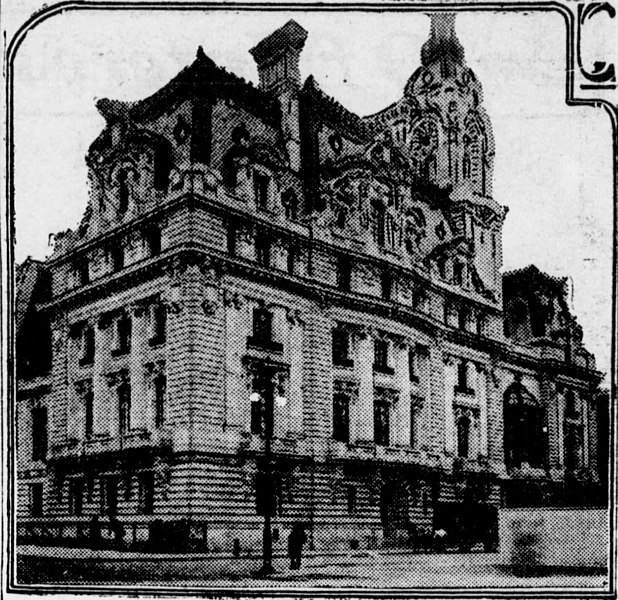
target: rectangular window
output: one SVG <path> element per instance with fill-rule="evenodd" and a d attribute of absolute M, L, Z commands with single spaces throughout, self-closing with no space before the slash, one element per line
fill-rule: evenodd
<path fill-rule="evenodd" d="M 32 459 L 44 461 L 46 459 L 47 451 L 47 409 L 43 406 L 33 408 L 32 413 Z"/>
<path fill-rule="evenodd" d="M 388 446 L 390 442 L 390 407 L 389 403 L 383 400 L 378 399 L 374 401 L 374 440 L 376 444 Z"/>
<path fill-rule="evenodd" d="M 118 403 L 118 413 L 119 431 L 121 435 L 129 433 L 131 429 L 131 390 L 128 382 L 123 382 L 117 387 Z"/>
<path fill-rule="evenodd" d="M 347 488 L 347 507 L 348 513 L 353 513 L 356 511 L 357 503 L 357 491 L 355 486 L 349 485 Z"/>
<path fill-rule="evenodd" d="M 348 258 L 344 256 L 337 256 L 336 273 L 336 283 L 339 290 L 346 291 L 350 291 L 351 287 L 351 267 L 350 262 Z"/>
<path fill-rule="evenodd" d="M 389 341 L 381 339 L 376 339 L 374 342 L 374 370 L 383 373 L 392 375 L 394 373 L 394 369 L 388 365 L 389 355 Z"/>
<path fill-rule="evenodd" d="M 266 209 L 268 208 L 268 194 L 269 182 L 270 178 L 263 174 L 254 171 L 254 188 L 255 200 L 256 204 L 259 208 Z"/>
<path fill-rule="evenodd" d="M 455 387 L 455 391 L 459 393 L 471 395 L 475 393 L 469 386 L 468 375 L 468 365 L 465 360 L 461 360 L 457 366 L 457 384 Z"/>
<path fill-rule="evenodd" d="M 80 366 L 85 366 L 93 364 L 94 360 L 95 346 L 95 335 L 94 328 L 87 324 L 82 331 L 81 342 L 81 355 L 79 361 Z"/>
<path fill-rule="evenodd" d="M 112 356 L 120 356 L 130 352 L 131 344 L 131 331 L 132 325 L 131 318 L 128 314 L 123 312 L 115 321 L 116 346 L 112 351 Z"/>
<path fill-rule="evenodd" d="M 91 282 L 90 281 L 89 262 L 85 256 L 77 261 L 75 268 L 76 275 L 79 285 L 85 285 Z"/>
<path fill-rule="evenodd" d="M 154 384 L 155 404 L 155 425 L 157 428 L 162 426 L 165 421 L 165 408 L 166 386 L 166 376 L 162 372 L 155 376 L 153 383 Z"/>
<path fill-rule="evenodd" d="M 295 274 L 296 266 L 297 255 L 297 251 L 294 247 L 290 245 L 287 252 L 287 270 L 288 274 L 293 275 Z"/>
<path fill-rule="evenodd" d="M 253 309 L 252 335 L 247 338 L 247 345 L 256 347 L 273 352 L 283 352 L 283 344 L 273 341 L 272 332 L 272 313 L 265 308 L 261 307 L 257 307 Z"/>
<path fill-rule="evenodd" d="M 388 301 L 392 300 L 392 278 L 391 274 L 387 272 L 383 272 L 381 275 L 381 298 Z"/>
<path fill-rule="evenodd" d="M 161 303 L 157 303 L 152 306 L 151 311 L 151 337 L 148 344 L 152 346 L 159 345 L 165 342 L 166 338 L 167 318 L 167 310 L 165 305 Z"/>
<path fill-rule="evenodd" d="M 336 366 L 349 367 L 353 367 L 353 361 L 350 357 L 350 336 L 349 332 L 342 328 L 335 328 L 332 333 L 332 354 L 333 364 Z"/>
<path fill-rule="evenodd" d="M 138 493 L 139 501 L 139 513 L 148 515 L 153 514 L 154 502 L 154 474 L 150 472 L 140 474 L 139 483 L 139 489 Z"/>
<path fill-rule="evenodd" d="M 83 511 L 84 479 L 72 479 L 69 483 L 68 509 L 70 515 L 81 516 Z"/>
<path fill-rule="evenodd" d="M 30 483 L 30 513 L 32 517 L 39 517 L 43 516 L 43 483 Z"/>
<path fill-rule="evenodd" d="M 109 516 L 117 514 L 118 498 L 118 478 L 115 476 L 109 476 L 101 479 L 101 514 Z"/>
<path fill-rule="evenodd" d="M 344 394 L 339 393 L 334 395 L 333 400 L 333 438 L 338 441 L 349 443 L 349 398 Z"/>
<path fill-rule="evenodd" d="M 412 404 L 410 412 L 410 447 L 414 449 L 417 447 L 418 440 L 417 439 L 417 421 L 418 413 L 417 415 L 418 407 L 413 405 Z"/>
<path fill-rule="evenodd" d="M 94 394 L 92 390 L 88 390 L 84 395 L 84 402 L 85 424 L 85 434 L 86 438 L 92 437 L 93 433 L 94 409 Z"/>
<path fill-rule="evenodd" d="M 113 272 L 118 271 L 124 268 L 125 260 L 124 253 L 124 249 L 122 245 L 118 245 L 109 250 L 110 256 L 110 261 Z"/>
<path fill-rule="evenodd" d="M 467 328 L 468 312 L 468 310 L 464 308 L 460 308 L 459 312 L 458 313 L 458 323 L 459 329 L 464 330 L 464 332 Z"/>
<path fill-rule="evenodd" d="M 408 353 L 408 360 L 409 380 L 412 382 L 418 383 L 419 379 L 417 371 L 417 360 L 418 356 L 415 348 L 409 348 Z"/>
<path fill-rule="evenodd" d="M 236 248 L 236 244 L 237 230 L 235 225 L 231 223 L 228 223 L 227 228 L 227 251 L 230 256 L 235 256 L 237 251 Z"/>
<path fill-rule="evenodd" d="M 463 286 L 464 281 L 464 267 L 463 263 L 459 262 L 455 262 L 453 268 L 453 281 L 455 285 Z"/>
<path fill-rule="evenodd" d="M 148 228 L 145 233 L 145 239 L 148 252 L 151 257 L 158 256 L 161 252 L 161 231 L 159 227 L 153 225 Z"/>
<path fill-rule="evenodd" d="M 266 268 L 270 268 L 271 248 L 271 241 L 265 237 L 263 233 L 258 232 L 256 236 L 255 243 L 256 260 L 259 265 Z"/>

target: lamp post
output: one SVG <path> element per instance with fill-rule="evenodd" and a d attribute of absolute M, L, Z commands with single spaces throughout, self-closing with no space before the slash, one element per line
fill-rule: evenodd
<path fill-rule="evenodd" d="M 271 519 L 275 508 L 273 478 L 271 461 L 272 455 L 272 441 L 274 425 L 274 407 L 275 403 L 282 408 L 288 402 L 283 395 L 274 395 L 274 386 L 271 378 L 265 376 L 261 395 L 254 391 L 250 400 L 261 402 L 264 412 L 263 424 L 264 444 L 264 465 L 260 488 L 257 493 L 261 495 L 260 499 L 264 514 L 263 533 L 262 537 L 263 545 L 263 558 L 261 568 L 256 572 L 256 576 L 263 577 L 277 573 L 272 564 L 272 532 Z"/>

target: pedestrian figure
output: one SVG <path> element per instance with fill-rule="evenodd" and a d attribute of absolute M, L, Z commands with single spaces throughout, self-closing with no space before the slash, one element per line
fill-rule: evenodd
<path fill-rule="evenodd" d="M 444 550 L 447 533 L 444 529 L 440 528 L 434 532 L 434 546 L 435 552 L 440 553 L 444 552 Z"/>
<path fill-rule="evenodd" d="M 95 549 L 99 548 L 101 539 L 101 528 L 98 515 L 94 514 L 90 520 L 89 531 L 89 535 L 91 547 Z"/>
<path fill-rule="evenodd" d="M 298 570 L 301 565 L 302 552 L 303 546 L 307 539 L 303 526 L 299 523 L 295 523 L 293 526 L 288 538 L 288 551 L 290 559 L 290 569 Z"/>
<path fill-rule="evenodd" d="M 114 537 L 115 543 L 118 548 L 122 548 L 124 544 L 124 527 L 120 521 L 114 515 L 110 515 L 110 522 L 109 526 L 110 530 Z"/>

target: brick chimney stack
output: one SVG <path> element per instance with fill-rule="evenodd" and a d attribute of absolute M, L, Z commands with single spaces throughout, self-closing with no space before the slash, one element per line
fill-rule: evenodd
<path fill-rule="evenodd" d="M 299 108 L 298 93 L 300 89 L 300 81 L 299 58 L 308 35 L 306 30 L 294 21 L 290 20 L 255 46 L 250 51 L 258 67 L 259 81 L 259 87 L 263 90 L 269 92 L 276 96 L 281 106 L 281 126 L 291 168 L 296 171 L 300 170 L 300 153 Z"/>

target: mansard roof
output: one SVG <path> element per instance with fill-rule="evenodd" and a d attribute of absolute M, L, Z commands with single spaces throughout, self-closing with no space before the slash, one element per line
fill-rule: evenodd
<path fill-rule="evenodd" d="M 201 46 L 197 49 L 197 56 L 193 63 L 183 69 L 169 82 L 148 98 L 132 102 L 104 99 L 97 101 L 97 109 L 108 120 L 131 120 L 137 122 L 148 120 L 168 110 L 178 102 L 202 94 L 233 99 L 243 105 L 247 110 L 268 121 L 277 123 L 279 119 L 279 104 L 272 95 L 257 88 L 251 83 L 219 66 L 205 54 Z"/>
<path fill-rule="evenodd" d="M 375 133 L 374 129 L 372 125 L 363 120 L 360 116 L 349 110 L 332 97 L 323 92 L 316 81 L 312 74 L 306 80 L 303 86 L 303 96 L 309 101 L 314 112 L 318 114 L 335 126 L 341 126 L 351 135 L 362 141 L 369 141 Z"/>

